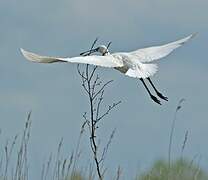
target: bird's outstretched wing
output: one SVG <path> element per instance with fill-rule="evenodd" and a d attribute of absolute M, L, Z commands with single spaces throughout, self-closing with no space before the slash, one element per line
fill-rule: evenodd
<path fill-rule="evenodd" d="M 117 59 L 110 55 L 106 56 L 89 56 L 81 57 L 83 56 L 77 57 L 69 58 L 53 57 L 43 56 L 30 52 L 27 51 L 23 49 L 21 49 L 21 51 L 24 57 L 30 61 L 36 62 L 39 63 L 46 63 L 63 62 L 80 63 L 88 64 L 105 67 L 119 67 L 123 66 L 123 62 L 121 60 Z"/>
<path fill-rule="evenodd" d="M 177 41 L 173 42 L 160 46 L 156 46 L 140 49 L 128 53 L 132 56 L 137 60 L 141 62 L 149 62 L 160 59 L 168 55 L 175 49 L 181 46 L 196 35 L 197 34 L 193 34 Z"/>

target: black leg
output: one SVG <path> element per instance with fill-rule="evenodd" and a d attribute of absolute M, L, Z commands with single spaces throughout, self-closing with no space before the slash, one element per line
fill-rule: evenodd
<path fill-rule="evenodd" d="M 157 94 L 161 99 L 168 101 L 168 98 L 162 95 L 156 88 L 149 77 L 147 78 L 150 83 Z"/>
<path fill-rule="evenodd" d="M 161 105 L 160 101 L 154 96 L 153 96 L 148 88 L 145 83 L 143 79 L 141 77 L 140 79 L 144 86 L 150 96 L 152 100 Z"/>

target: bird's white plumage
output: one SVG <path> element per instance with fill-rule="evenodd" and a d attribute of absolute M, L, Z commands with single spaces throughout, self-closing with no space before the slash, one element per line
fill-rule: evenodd
<path fill-rule="evenodd" d="M 110 55 L 106 56 L 94 56 L 96 55 L 90 56 L 84 56 L 68 58 L 55 57 L 43 56 L 27 51 L 23 49 L 21 49 L 21 51 L 25 58 L 31 61 L 39 63 L 46 63 L 63 62 L 80 63 L 88 64 L 105 67 L 119 67 L 123 66 L 123 62 L 121 60 L 117 59 Z"/>
<path fill-rule="evenodd" d="M 129 69 L 125 74 L 125 75 L 136 78 L 146 78 L 152 76 L 156 73 L 158 68 L 156 64 L 139 64 L 141 65 L 136 65 L 138 66 L 134 69 Z"/>
<path fill-rule="evenodd" d="M 157 71 L 157 65 L 155 64 L 149 64 L 149 62 L 160 59 L 168 55 L 174 50 L 182 45 L 193 37 L 194 37 L 194 34 L 187 36 L 187 37 L 174 42 L 169 43 L 161 46 L 156 46 L 135 50 L 137 51 L 128 52 L 124 52 L 111 54 L 107 53 L 107 55 L 103 56 L 94 55 L 88 56 L 82 56 L 69 58 L 53 57 L 43 56 L 30 52 L 21 49 L 21 51 L 25 58 L 31 61 L 41 63 L 67 62 L 76 63 L 81 63 L 94 65 L 98 66 L 116 68 L 114 69 L 118 70 L 128 76 L 136 78 L 146 78 L 150 76 L 153 76 Z M 108 52 L 106 47 L 106 52 Z"/>
<path fill-rule="evenodd" d="M 160 59 L 170 54 L 172 51 L 181 46 L 189 40 L 195 36 L 195 34 L 193 34 L 177 41 L 173 42 L 160 46 L 156 46 L 140 49 L 133 51 L 130 53 L 133 57 L 141 62 L 149 62 Z"/>

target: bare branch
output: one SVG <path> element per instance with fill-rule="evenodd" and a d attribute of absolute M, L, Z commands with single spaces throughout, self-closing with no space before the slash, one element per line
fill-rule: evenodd
<path fill-rule="evenodd" d="M 97 122 L 104 118 L 107 114 L 108 115 L 111 110 L 121 103 L 121 101 L 120 101 L 116 103 L 112 103 L 114 104 L 110 106 L 110 104 L 107 111 L 96 120 Z"/>
<path fill-rule="evenodd" d="M 77 71 L 79 75 L 80 75 L 82 79 L 86 80 L 87 79 L 84 75 L 84 72 L 81 72 L 80 67 L 79 69 L 80 65 L 81 64 L 77 64 Z"/>
<path fill-rule="evenodd" d="M 96 94 L 92 97 L 93 99 L 97 97 L 97 95 L 99 95 L 106 86 L 112 82 L 113 82 L 113 80 L 109 80 L 111 81 L 106 82 L 100 89 L 97 93 L 94 93 Z"/>
<path fill-rule="evenodd" d="M 96 65 L 93 69 L 93 70 L 90 76 L 89 81 L 91 81 L 93 76 L 94 76 L 94 74 L 97 68 L 97 67 Z"/>
<path fill-rule="evenodd" d="M 101 115 L 100 113 L 101 109 L 101 105 L 103 101 L 103 98 L 106 86 L 110 84 L 113 80 L 107 81 L 109 82 L 103 83 L 101 82 L 99 76 L 96 72 L 97 68 L 97 66 L 92 67 L 92 68 L 88 65 L 87 64 L 82 72 L 78 65 L 77 68 L 79 76 L 80 75 L 82 82 L 82 86 L 87 93 L 88 94 L 90 109 L 89 113 L 89 117 L 87 117 L 86 111 L 83 115 L 84 121 L 85 119 L 84 124 L 87 124 L 89 129 L 90 137 L 90 147 L 93 154 L 93 157 L 96 167 L 97 174 L 99 178 L 99 180 L 102 180 L 104 175 L 104 171 L 103 169 L 101 173 L 101 163 L 102 161 L 102 165 L 107 153 L 107 151 L 111 143 L 115 130 L 112 133 L 106 146 L 101 153 L 98 152 L 100 148 L 98 148 L 100 144 L 99 143 L 96 137 L 98 126 L 99 121 L 104 118 L 107 114 L 119 104 L 122 102 L 120 101 L 118 102 L 108 106 L 108 109 Z M 91 55 L 92 52 L 91 52 L 95 45 L 98 39 L 96 37 L 96 39 L 93 43 L 90 50 L 83 53 L 80 53 L 84 56 Z M 109 42 L 108 47 L 110 46 L 111 42 Z M 99 154 L 101 154 L 101 157 L 99 157 Z"/>
<path fill-rule="evenodd" d="M 100 95 L 99 100 L 97 104 L 97 108 L 96 117 L 96 121 L 97 121 L 99 116 L 101 103 L 103 100 L 104 90 L 103 90 Z"/>

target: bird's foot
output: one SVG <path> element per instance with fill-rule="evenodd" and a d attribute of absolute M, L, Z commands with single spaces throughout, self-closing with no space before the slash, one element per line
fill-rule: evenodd
<path fill-rule="evenodd" d="M 155 96 L 152 95 L 150 96 L 152 100 L 156 102 L 156 103 L 161 105 L 160 99 L 159 101 Z"/>
<path fill-rule="evenodd" d="M 162 99 L 168 101 L 168 97 L 163 96 L 160 92 L 157 92 L 157 95 Z"/>

